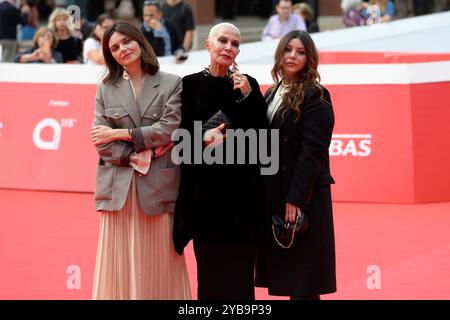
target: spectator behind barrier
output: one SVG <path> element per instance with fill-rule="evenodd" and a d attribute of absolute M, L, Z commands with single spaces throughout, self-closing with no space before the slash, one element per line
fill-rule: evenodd
<path fill-rule="evenodd" d="M 375 15 L 375 22 L 381 22 L 379 23 L 387 22 L 391 21 L 395 15 L 395 6 L 392 0 L 371 0 L 370 2 L 371 6 L 368 7 L 368 14 L 367 14 L 369 17 Z M 373 19 L 369 19 L 368 22 L 373 21 Z M 376 11 L 378 12 L 370 12 L 371 7 L 372 11 Z"/>
<path fill-rule="evenodd" d="M 147 40 L 153 48 L 157 56 L 166 56 L 174 54 L 178 62 L 184 60 L 184 51 L 181 39 L 179 38 L 175 28 L 175 25 L 170 21 L 163 19 L 162 9 L 158 2 L 150 0 L 144 2 L 143 11 L 143 19 L 142 32 Z"/>
<path fill-rule="evenodd" d="M 55 4 L 53 0 L 39 0 L 37 6 L 37 7 L 39 14 L 39 19 L 41 24 L 46 24 L 50 15 L 53 10 L 55 6 Z"/>
<path fill-rule="evenodd" d="M 73 27 L 69 24 L 69 16 L 67 10 L 60 8 L 56 8 L 51 14 L 49 19 L 48 28 L 52 29 L 55 32 L 58 43 L 56 50 L 62 53 L 64 63 L 78 63 L 80 59 L 82 47 L 82 43 L 81 39 L 75 37 L 75 31 Z"/>
<path fill-rule="evenodd" d="M 33 39 L 34 48 L 31 48 L 22 53 L 18 54 L 15 59 L 15 62 L 24 63 L 63 63 L 63 57 L 61 53 L 54 48 L 57 46 L 57 40 L 54 32 L 50 29 L 45 27 L 41 27 L 36 33 Z"/>
<path fill-rule="evenodd" d="M 307 31 L 307 28 L 305 22 L 302 17 L 292 13 L 292 0 L 278 0 L 278 4 L 276 6 L 276 10 L 277 14 L 270 17 L 268 22 L 263 31 L 262 36 L 262 40 L 278 39 L 282 37 L 289 32 L 295 30 Z"/>
<path fill-rule="evenodd" d="M 21 10 L 18 9 L 12 4 L 16 1 L 9 0 L 0 2 L 0 45 L 2 49 L 1 52 L 0 61 L 5 62 L 10 62 L 14 61 L 14 57 L 17 52 L 17 24 L 25 25 L 28 19 L 27 14 L 29 13 L 30 9 L 28 5 L 23 6 Z"/>
<path fill-rule="evenodd" d="M 89 38 L 85 41 L 83 49 L 83 62 L 86 64 L 104 64 L 104 60 L 101 47 L 101 40 L 103 37 L 104 33 L 108 28 L 112 26 L 114 22 L 110 15 L 106 14 L 101 14 L 96 21 L 96 25 Z"/>
<path fill-rule="evenodd" d="M 27 6 L 30 8 L 29 12 L 27 16 L 27 24 L 23 26 L 21 32 L 22 32 L 21 39 L 22 40 L 32 40 L 35 34 L 35 33 L 39 26 L 39 13 L 37 7 L 37 1 L 35 0 L 21 0 L 21 8 L 25 6 Z"/>
<path fill-rule="evenodd" d="M 308 33 L 312 33 L 319 32 L 319 28 L 318 24 L 314 20 L 314 12 L 312 8 L 309 4 L 305 3 L 301 2 L 303 3 L 298 3 L 293 6 L 293 13 L 296 14 L 301 17 L 305 21 L 307 28 Z"/>
<path fill-rule="evenodd" d="M 183 47 L 186 53 L 187 52 L 192 49 L 195 26 L 194 18 L 192 9 L 189 4 L 182 0 L 165 0 L 162 6 L 163 18 L 173 22 L 175 26 L 179 38 L 182 39 Z"/>
<path fill-rule="evenodd" d="M 366 25 L 367 18 L 366 9 L 369 4 L 361 0 L 341 0 L 341 7 L 343 14 L 343 22 L 344 26 L 348 27 L 352 27 L 357 26 Z"/>

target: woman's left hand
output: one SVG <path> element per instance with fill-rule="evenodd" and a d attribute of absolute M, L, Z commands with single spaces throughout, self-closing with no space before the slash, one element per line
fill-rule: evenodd
<path fill-rule="evenodd" d="M 251 86 L 246 76 L 241 74 L 237 72 L 235 72 L 232 77 L 233 79 L 233 88 L 236 89 L 240 89 L 243 95 L 245 96 L 250 92 L 251 88 Z"/>
<path fill-rule="evenodd" d="M 297 215 L 298 214 L 300 220 L 301 216 L 301 209 L 298 207 L 289 203 L 286 203 L 285 221 L 289 223 L 295 223 Z"/>
<path fill-rule="evenodd" d="M 94 127 L 92 131 L 91 132 L 91 140 L 95 146 L 102 144 L 104 144 L 117 140 L 115 133 L 115 130 L 107 126 L 101 125 Z"/>

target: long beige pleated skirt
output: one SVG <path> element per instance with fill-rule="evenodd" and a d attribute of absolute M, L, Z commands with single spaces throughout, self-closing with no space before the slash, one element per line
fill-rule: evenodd
<path fill-rule="evenodd" d="M 187 269 L 184 256 L 179 256 L 175 251 L 172 238 L 173 218 L 173 213 L 166 213 L 155 216 L 146 216 L 139 204 L 135 181 L 133 176 L 129 193 L 124 207 L 118 211 L 102 211 L 101 217 L 99 238 L 92 297 L 94 299 L 109 299 L 120 300 L 125 299 L 140 300 L 144 299 L 167 300 L 186 300 L 191 299 L 191 294 Z"/>

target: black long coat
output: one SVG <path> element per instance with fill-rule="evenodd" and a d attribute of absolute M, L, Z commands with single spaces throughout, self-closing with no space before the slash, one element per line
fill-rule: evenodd
<path fill-rule="evenodd" d="M 259 164 L 191 164 L 181 163 L 181 171 L 179 193 L 175 210 L 174 233 L 175 248 L 180 255 L 184 248 L 193 237 L 226 243 L 238 243 L 255 239 L 264 222 L 264 202 L 261 197 L 263 190 Z M 267 121 L 265 116 L 267 111 L 267 105 L 256 80 L 247 74 L 252 90 L 248 97 L 239 102 L 242 97 L 240 90 L 233 90 L 232 79 L 208 76 L 203 71 L 183 77 L 182 105 L 181 109 L 182 117 L 180 128 L 188 130 L 194 137 L 194 121 L 200 121 L 205 122 L 218 111 L 222 110 L 231 120 L 233 129 L 253 129 L 267 128 Z"/>
<path fill-rule="evenodd" d="M 323 86 L 323 101 L 319 89 L 314 86 L 305 90 L 304 101 L 300 107 L 301 117 L 297 122 L 295 112 L 290 109 L 284 113 L 278 109 L 270 125 L 270 129 L 279 129 L 280 169 L 276 175 L 263 177 L 266 191 L 266 205 L 267 211 L 265 233 L 257 252 L 256 275 L 256 286 L 269 287 L 269 294 L 288 296 L 307 296 L 336 292 L 335 257 L 335 246 L 330 185 L 335 182 L 330 174 L 328 150 L 334 125 L 334 114 L 329 93 Z M 284 218 L 286 202 L 296 205 L 306 214 L 309 220 L 309 230 L 296 239 L 292 247 L 284 250 L 274 241 L 270 219 L 272 213 L 282 213 Z M 266 94 L 266 99 L 269 104 L 277 90 L 269 90 Z"/>

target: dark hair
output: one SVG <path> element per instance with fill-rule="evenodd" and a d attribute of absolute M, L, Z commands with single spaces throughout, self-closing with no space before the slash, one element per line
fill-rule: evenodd
<path fill-rule="evenodd" d="M 293 39 L 298 39 L 302 42 L 305 49 L 307 59 L 305 67 L 299 72 L 298 80 L 290 85 L 289 89 L 283 94 L 281 111 L 282 110 L 292 109 L 296 114 L 296 120 L 300 119 L 300 106 L 304 99 L 304 90 L 309 87 L 317 87 L 321 92 L 321 99 L 323 99 L 323 91 L 319 84 L 320 82 L 320 76 L 318 72 L 318 67 L 319 59 L 317 50 L 313 41 L 309 34 L 306 31 L 294 30 L 283 36 L 279 42 L 275 52 L 275 62 L 271 72 L 274 83 L 273 88 L 275 88 L 283 77 L 283 67 L 285 50 L 289 42 Z"/>
<path fill-rule="evenodd" d="M 155 0 L 145 0 L 143 4 L 143 8 L 147 7 L 148 6 L 152 6 L 156 7 L 159 12 L 162 12 L 162 9 L 160 3 Z"/>
<path fill-rule="evenodd" d="M 109 47 L 109 42 L 112 35 L 117 32 L 122 34 L 139 43 L 141 51 L 141 67 L 144 72 L 152 75 L 159 71 L 159 64 L 156 55 L 154 51 L 140 30 L 136 26 L 131 23 L 122 21 L 116 23 L 105 31 L 102 42 L 102 50 L 105 62 L 108 69 L 108 73 L 102 83 L 109 83 L 114 84 L 122 77 L 124 69 L 114 58 Z"/>
<path fill-rule="evenodd" d="M 97 17 L 96 22 L 96 27 L 97 25 L 101 26 L 104 21 L 107 20 L 113 20 L 113 19 L 109 14 L 105 13 L 106 14 L 101 14 Z M 101 39 L 99 39 L 95 33 L 95 29 L 97 29 L 94 27 L 91 32 L 91 33 L 89 37 L 91 37 L 99 41 L 100 43 Z"/>

